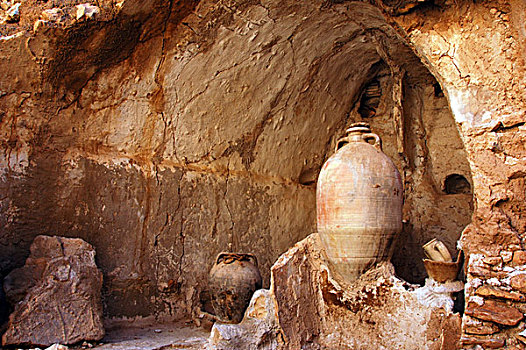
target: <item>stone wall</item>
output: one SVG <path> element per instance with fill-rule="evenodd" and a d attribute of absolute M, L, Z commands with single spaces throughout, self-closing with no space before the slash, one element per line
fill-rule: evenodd
<path fill-rule="evenodd" d="M 432 8 L 397 17 L 396 21 L 439 81 L 447 96 L 467 152 L 473 177 L 476 206 L 472 222 L 463 233 L 461 245 L 470 257 L 467 268 L 466 311 L 463 322 L 465 347 L 481 345 L 486 348 L 513 347 L 524 348 L 522 332 L 526 326 L 522 320 L 524 308 L 523 281 L 526 222 L 524 218 L 525 202 L 524 188 L 526 159 L 525 94 L 526 81 L 524 59 L 525 48 L 524 5 L 521 1 L 489 1 L 482 3 L 465 2 L 454 8 Z"/>

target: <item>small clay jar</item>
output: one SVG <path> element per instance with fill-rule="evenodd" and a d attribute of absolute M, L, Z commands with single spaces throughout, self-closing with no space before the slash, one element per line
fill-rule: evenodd
<path fill-rule="evenodd" d="M 257 259 L 253 254 L 233 253 L 223 252 L 218 255 L 209 275 L 209 286 L 212 305 L 216 316 L 219 321 L 226 323 L 239 323 L 243 318 L 246 309 L 254 292 L 262 287 L 262 281 L 258 266 Z"/>

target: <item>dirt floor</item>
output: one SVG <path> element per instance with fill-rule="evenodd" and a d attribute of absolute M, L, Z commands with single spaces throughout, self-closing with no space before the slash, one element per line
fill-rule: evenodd
<path fill-rule="evenodd" d="M 141 323 L 134 322 L 132 323 L 123 321 L 106 326 L 106 335 L 100 343 L 94 345 L 91 349 L 104 350 L 150 350 L 173 349 L 203 349 L 209 334 L 206 330 L 189 325 L 185 323 L 153 324 L 145 322 Z M 89 346 L 81 346 L 74 348 L 70 347 L 70 349 L 85 349 Z"/>

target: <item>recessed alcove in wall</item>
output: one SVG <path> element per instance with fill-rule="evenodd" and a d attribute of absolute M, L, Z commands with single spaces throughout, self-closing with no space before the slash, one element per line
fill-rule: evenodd
<path fill-rule="evenodd" d="M 464 228 L 470 223 L 473 210 L 473 196 L 471 190 L 471 173 L 465 150 L 446 98 L 438 87 L 438 83 L 430 76 L 427 83 L 423 81 L 416 85 L 404 80 L 402 109 L 403 107 L 405 164 L 404 169 L 406 200 L 404 207 L 404 226 L 392 260 L 399 275 L 410 282 L 422 283 L 427 274 L 421 262 L 423 255 L 422 245 L 434 238 L 443 241 L 454 257 L 458 254 L 457 242 Z"/>
<path fill-rule="evenodd" d="M 374 77 L 365 84 L 359 94 L 360 98 L 351 114 L 355 121 L 366 121 L 382 139 L 384 152 L 393 159 L 402 175 L 404 183 L 404 221 L 403 230 L 396 243 L 392 260 L 398 275 L 411 283 L 422 283 L 427 275 L 422 262 L 423 254 L 422 245 L 435 237 L 444 242 L 454 257 L 458 254 L 457 242 L 464 227 L 470 222 L 473 209 L 471 186 L 471 174 L 467 157 L 448 103 L 438 83 L 422 64 L 414 59 L 411 52 L 405 52 L 405 56 L 398 57 L 399 62 L 410 62 L 414 64 L 398 76 L 392 73 L 398 71 L 397 67 L 390 67 L 382 61 Z M 369 96 L 373 95 L 372 104 Z"/>
<path fill-rule="evenodd" d="M 471 186 L 469 182 L 465 176 L 457 174 L 451 174 L 446 177 L 443 184 L 443 191 L 447 194 L 471 194 Z"/>

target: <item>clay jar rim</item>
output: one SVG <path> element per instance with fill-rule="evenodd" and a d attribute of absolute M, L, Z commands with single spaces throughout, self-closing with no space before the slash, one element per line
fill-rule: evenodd
<path fill-rule="evenodd" d="M 215 262 L 215 266 L 221 263 L 222 262 L 225 264 L 230 264 L 236 261 L 247 261 L 251 262 L 254 266 L 258 267 L 258 262 L 257 257 L 253 254 L 249 253 L 229 252 L 222 252 L 217 255 Z"/>
<path fill-rule="evenodd" d="M 366 133 L 370 133 L 371 131 L 370 125 L 368 123 L 362 122 L 358 122 L 360 123 L 354 123 L 350 125 L 350 126 L 346 131 L 347 134 Z"/>

